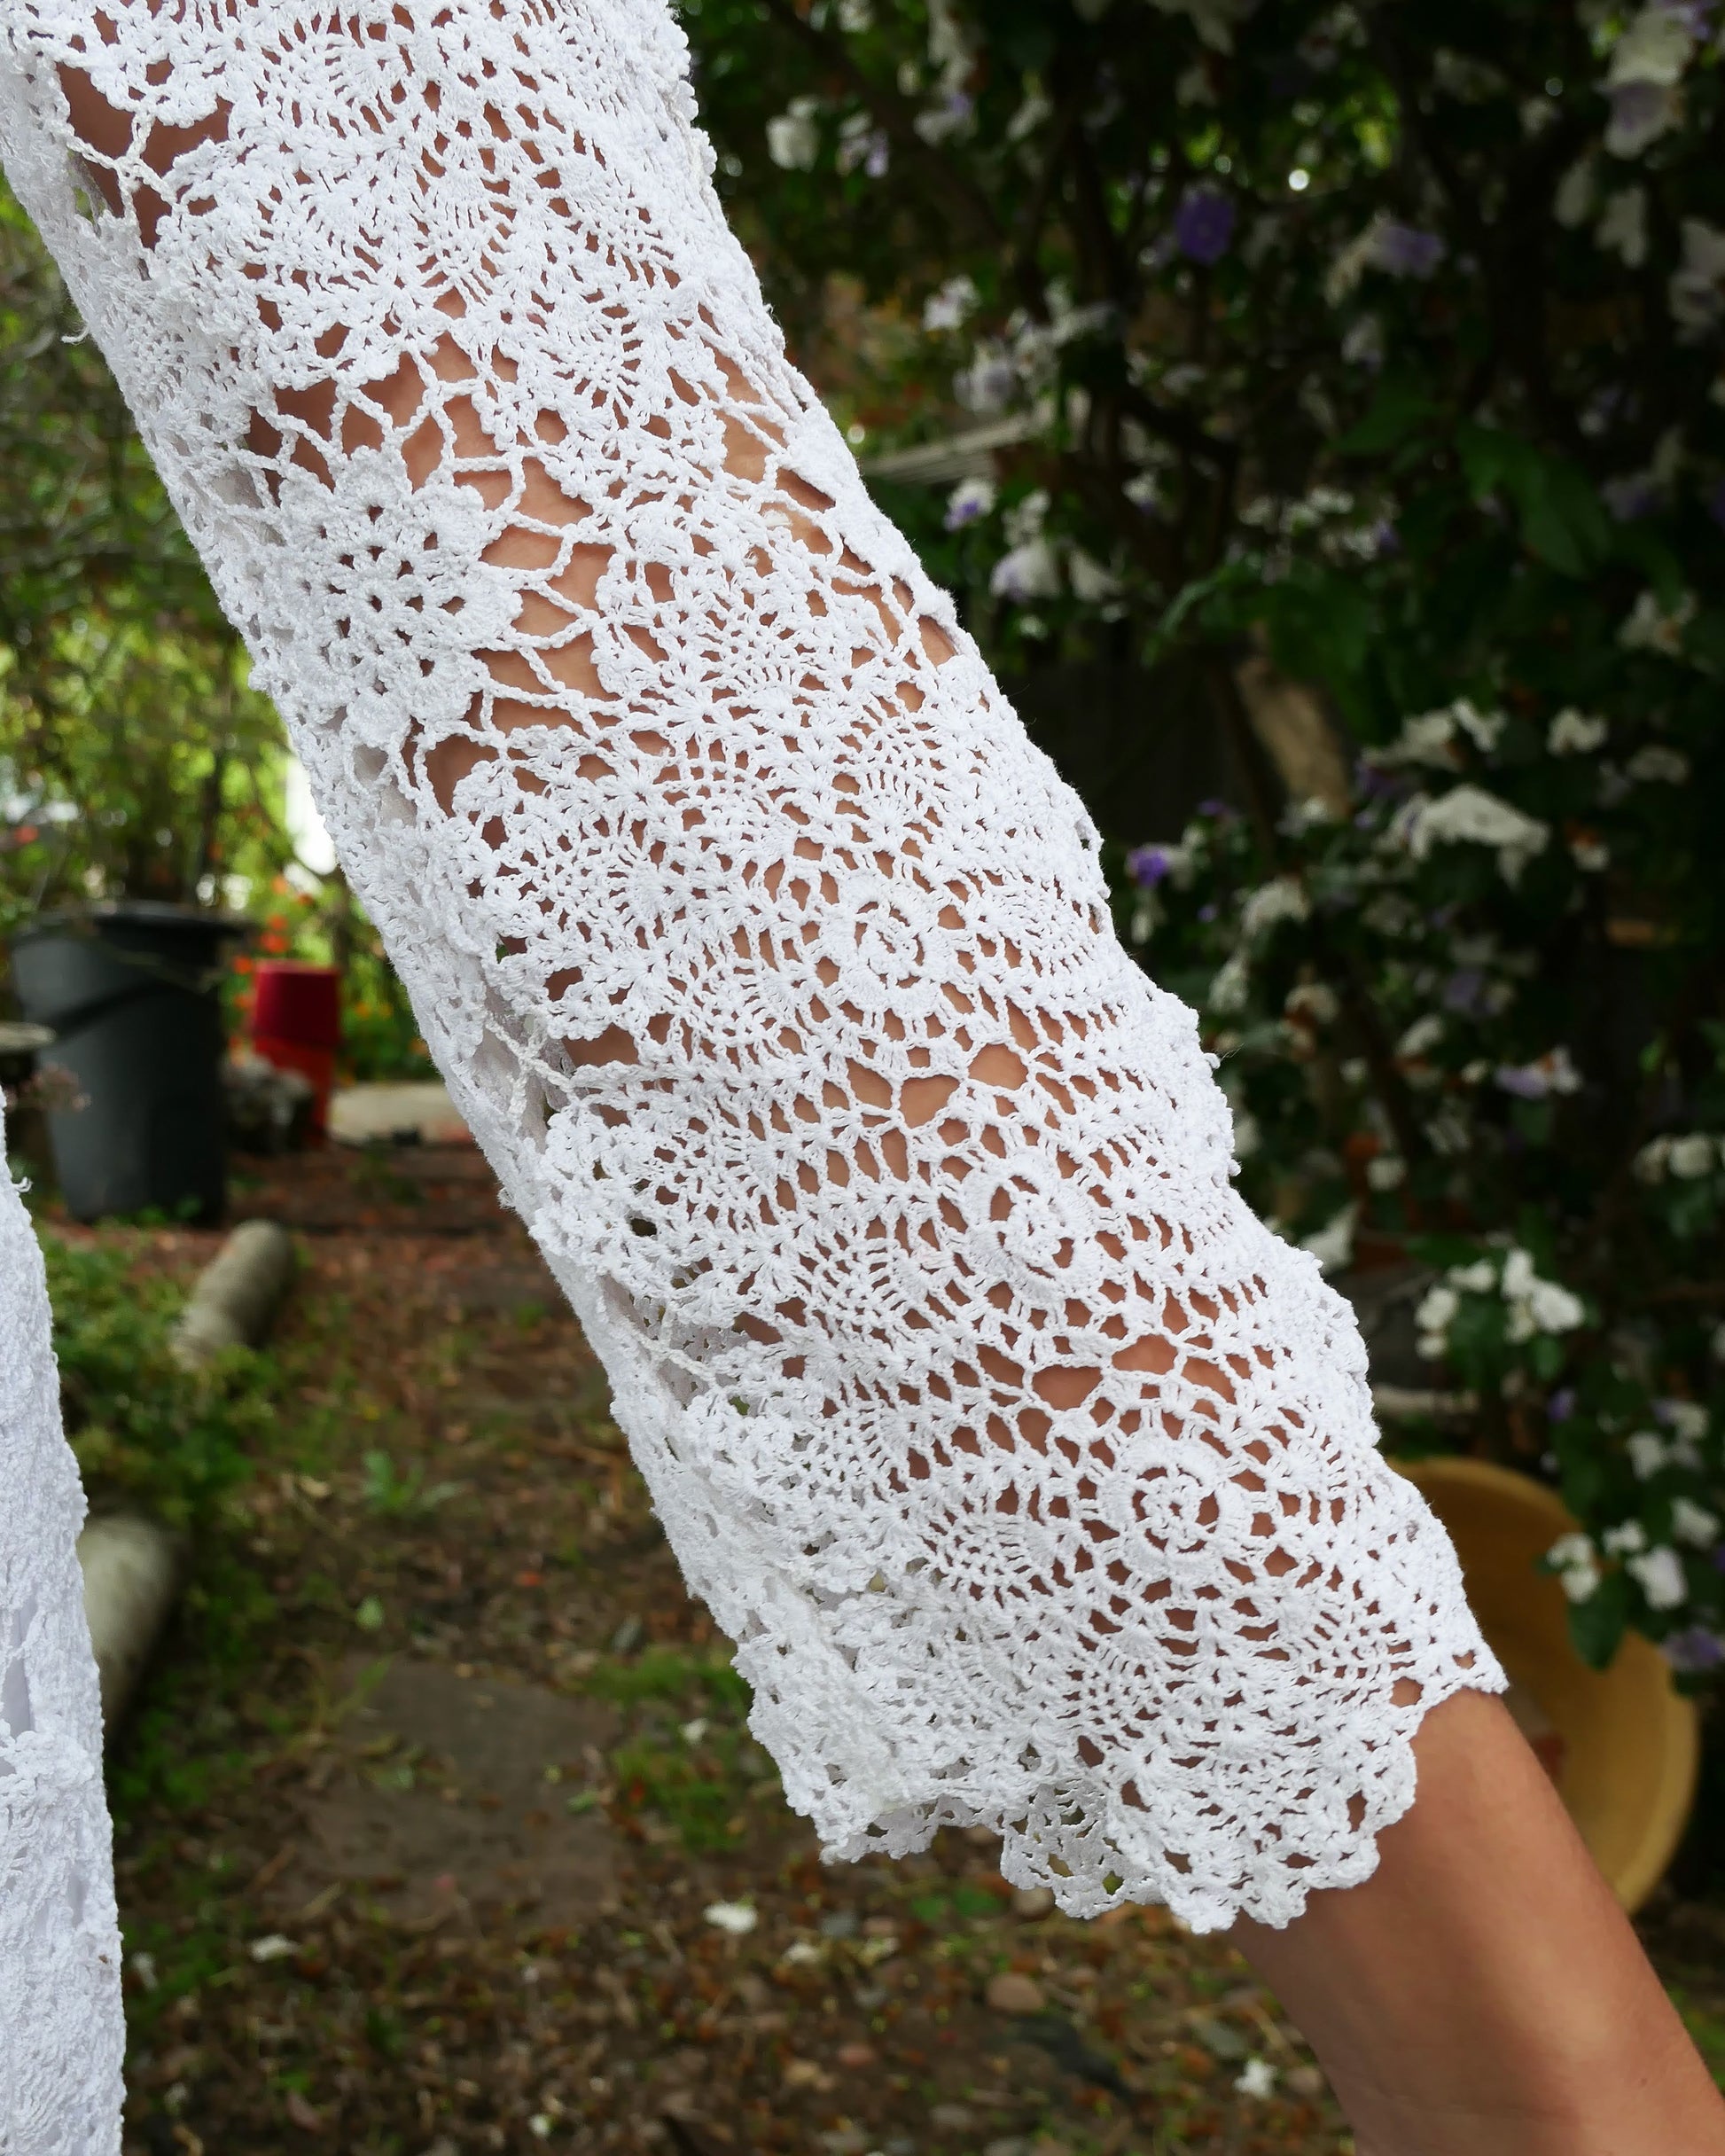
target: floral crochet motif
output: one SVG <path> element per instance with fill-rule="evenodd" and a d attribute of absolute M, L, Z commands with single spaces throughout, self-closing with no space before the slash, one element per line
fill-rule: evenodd
<path fill-rule="evenodd" d="M 1361 1879 L 1414 1786 L 1409 1741 L 1423 1713 L 1456 1688 L 1502 1683 L 1465 1606 L 1448 1540 L 1377 1451 L 1362 1348 L 1347 1307 L 1232 1191 L 1229 1120 L 1188 1013 L 1117 946 L 1087 816 L 1024 731 L 910 549 L 871 504 L 841 438 L 793 368 L 710 187 L 679 35 L 662 0 L 0 0 L 0 121 L 8 172 L 48 238 L 298 747 L 354 886 L 381 930 L 450 1088 L 609 1368 L 621 1418 L 688 1578 L 736 1643 L 759 1734 L 834 1857 L 922 1847 L 943 1821 L 997 1827 L 1007 1875 L 1087 1914 L 1123 1898 L 1167 1902 L 1197 1927 L 1296 1915 L 1310 1888 Z"/>

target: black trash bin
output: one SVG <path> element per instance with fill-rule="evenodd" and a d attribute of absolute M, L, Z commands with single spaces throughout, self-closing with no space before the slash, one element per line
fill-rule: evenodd
<path fill-rule="evenodd" d="M 49 1113 L 50 1137 L 62 1197 L 74 1216 L 82 1221 L 151 1208 L 206 1223 L 220 1218 L 225 1201 L 224 1029 L 218 993 L 225 947 L 248 932 L 245 922 L 190 907 L 131 900 L 43 915 L 12 939 L 12 969 L 17 997 L 28 1019 L 55 1029 L 57 1042 L 48 1058 L 76 1083 L 77 1103 Z"/>

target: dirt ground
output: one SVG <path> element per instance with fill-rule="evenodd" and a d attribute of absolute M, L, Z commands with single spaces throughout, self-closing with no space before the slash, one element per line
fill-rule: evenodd
<path fill-rule="evenodd" d="M 300 1233 L 305 1264 L 274 1341 L 281 1410 L 273 1447 L 199 1558 L 191 1594 L 112 1760 L 131 2035 L 127 2156 L 254 2156 L 324 2146 L 361 2156 L 606 2148 L 704 2156 L 785 2150 L 821 2156 L 1229 2156 L 1352 2147 L 1310 2054 L 1237 1957 L 1148 1910 L 1081 1926 L 1003 1882 L 988 1837 L 948 1835 L 925 1858 L 827 1868 L 745 1725 L 747 1696 L 705 1613 L 689 1600 L 609 1414 L 604 1382 L 534 1250 L 471 1148 L 405 1147 L 252 1164 L 235 1211 L 281 1218 Z M 1708 2035 L 1723 1953 L 1710 1916 L 1666 1908 L 1669 1962 Z M 217 1238 L 160 1231 L 147 1262 L 190 1275 Z"/>

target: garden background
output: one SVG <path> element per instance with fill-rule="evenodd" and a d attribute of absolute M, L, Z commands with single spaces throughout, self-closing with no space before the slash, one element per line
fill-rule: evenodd
<path fill-rule="evenodd" d="M 1309 0 L 682 0 L 715 181 L 800 362 L 1097 826 L 1124 935 L 1153 976 L 1195 1004 L 1234 1111 L 1242 1183 L 1253 1205 L 1348 1284 L 1403 1284 L 1373 1357 L 1389 1434 L 1405 1453 L 1461 1451 L 1510 1465 L 1557 1489 L 1577 1524 L 1551 1551 L 1577 1648 L 1598 1664 L 1639 1632 L 1704 1699 L 1725 1650 L 1725 855 L 1713 836 L 1725 795 L 1725 59 L 1712 0 L 1331 5 Z M 229 988 L 237 1032 L 258 955 L 330 958 L 345 970 L 346 1061 L 356 1079 L 425 1072 L 410 1009 L 322 843 L 292 762 L 90 346 L 19 210 L 0 199 L 0 935 L 53 906 L 124 894 L 245 910 L 257 925 Z M 422 1591 L 369 1579 L 385 1547 L 435 1576 L 430 1527 L 450 1532 L 488 1477 L 449 1465 L 486 1417 L 432 1412 L 445 1381 L 404 1339 L 386 1375 L 351 1348 L 355 1279 L 324 1275 L 275 1363 L 245 1361 L 191 1407 L 160 1346 L 195 1238 L 157 1224 L 82 1240 L 49 1226 L 74 1418 L 88 1473 L 195 1525 L 210 1558 L 167 1691 L 141 1718 L 123 1787 L 144 1848 L 207 1798 L 209 1746 L 167 1708 L 174 1691 L 299 1744 L 309 1724 L 278 1663 L 285 1609 L 348 1645 L 425 1646 Z M 695 1773 L 667 1721 L 624 1790 L 729 1850 L 738 1707 L 686 1612 L 668 1629 L 662 1696 L 730 1736 L 725 1759 Z M 582 1394 L 569 1474 L 607 1564 L 645 1532 L 596 1401 Z M 650 1701 L 622 1627 L 592 1647 L 525 1617 L 535 1681 Z M 355 1571 L 308 1590 L 291 1519 L 347 1492 Z M 1167 2145 L 1253 2130 L 1250 2088 L 1213 2103 L 1197 2070 Z M 359 1227 L 406 1219 L 419 1172 L 368 1159 Z M 144 2031 L 231 1963 L 161 1981 L 162 1946 L 136 2004 Z M 533 1295 L 512 1291 L 547 1373 L 580 1350 Z M 509 1611 L 558 1576 L 539 1535 L 494 1592 Z M 262 2082 L 334 2130 L 312 2066 L 275 2066 Z M 496 1433 L 495 1474 L 530 1505 L 544 1461 Z M 1337 2145 L 1315 2097 L 1271 2145 Z M 483 2126 L 546 2139 L 574 2097 Z M 321 2039 L 397 2058 L 406 2021 L 385 2001 L 386 2034 Z M 1714 1861 L 1700 1836 L 1678 1876 L 1703 1907 Z M 593 2133 L 635 2116 L 597 2097 Z M 1252 2039 L 1268 2073 L 1305 2070 Z"/>

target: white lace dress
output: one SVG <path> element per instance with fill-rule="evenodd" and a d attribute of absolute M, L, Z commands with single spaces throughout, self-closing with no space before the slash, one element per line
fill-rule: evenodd
<path fill-rule="evenodd" d="M 843 441 L 785 355 L 745 255 L 723 226 L 665 0 L 0 0 L 0 138 L 10 178 L 47 238 L 301 753 L 350 878 L 381 930 L 453 1092 L 609 1368 L 619 1413 L 689 1580 L 737 1644 L 758 1731 L 833 1856 L 917 1848 L 943 1821 L 997 1826 L 1007 1874 L 1082 1914 L 1126 1897 L 1165 1901 L 1197 1926 L 1295 1915 L 1309 1888 L 1361 1879 L 1414 1786 L 1409 1740 L 1424 1711 L 1459 1686 L 1502 1683 L 1466 1610 L 1446 1538 L 1377 1452 L 1362 1349 L 1347 1308 L 1233 1193 L 1229 1121 L 1186 1009 L 1151 986 L 1114 941 L 1087 817 L 1025 733 L 910 549 L 870 504 Z"/>
<path fill-rule="evenodd" d="M 62 1435 L 42 1258 L 0 1149 L 0 2156 L 107 2156 L 118 2147 L 121 2055 L 120 1961 L 102 1769 L 101 1713 L 74 1547 L 85 1509 L 75 1464 Z"/>

